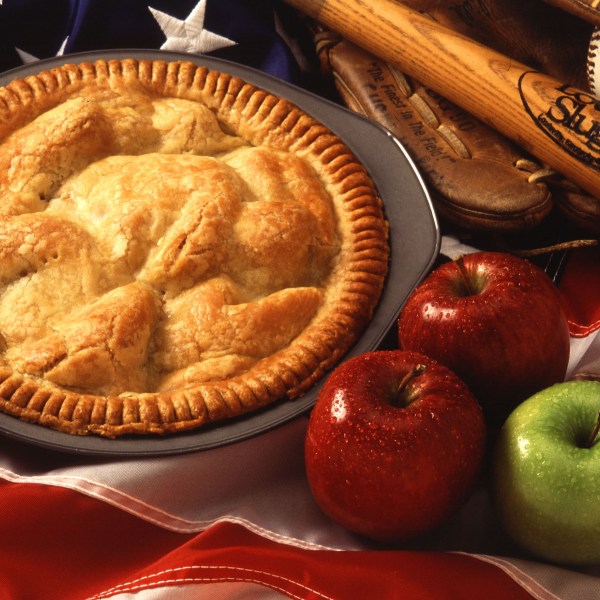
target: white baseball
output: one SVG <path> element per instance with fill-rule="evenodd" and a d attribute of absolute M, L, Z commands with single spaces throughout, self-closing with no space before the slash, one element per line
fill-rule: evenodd
<path fill-rule="evenodd" d="M 597 27 L 592 34 L 588 50 L 587 63 L 587 73 L 589 89 L 594 95 L 600 98 L 600 27 Z"/>

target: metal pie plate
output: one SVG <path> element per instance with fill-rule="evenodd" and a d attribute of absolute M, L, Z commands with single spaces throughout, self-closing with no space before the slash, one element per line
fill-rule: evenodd
<path fill-rule="evenodd" d="M 66 64 L 115 58 L 128 58 L 173 61 L 184 60 L 239 77 L 276 95 L 288 99 L 336 133 L 365 165 L 376 185 L 383 202 L 386 216 L 389 222 L 391 252 L 389 274 L 377 309 L 371 323 L 345 358 L 377 349 L 394 328 L 399 311 L 410 293 L 431 268 L 439 251 L 440 232 L 430 198 L 422 180 L 412 161 L 399 141 L 387 130 L 371 121 L 332 102 L 259 71 L 239 64 L 209 57 L 153 50 L 111 50 L 73 54 L 40 61 L 0 74 L 0 85 L 4 86 L 16 77 L 20 78 Z M 93 435 L 77 436 L 53 430 L 41 425 L 24 422 L 15 417 L 0 412 L 0 434 L 22 442 L 62 452 L 102 456 L 147 456 L 168 455 L 214 448 L 243 440 L 269 430 L 308 412 L 317 399 L 324 378 L 297 400 L 281 400 L 265 408 L 235 419 L 185 432 L 160 436 L 131 436 L 112 440 Z"/>

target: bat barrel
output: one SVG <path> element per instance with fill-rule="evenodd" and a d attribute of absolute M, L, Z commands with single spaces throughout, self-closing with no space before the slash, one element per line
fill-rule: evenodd
<path fill-rule="evenodd" d="M 558 172 L 566 176 L 596 197 L 600 198 L 600 100 L 586 92 L 556 80 L 439 24 L 432 19 L 393 0 L 285 0 L 291 5 L 337 32 L 350 41 L 393 65 L 453 102 L 502 133 Z"/>

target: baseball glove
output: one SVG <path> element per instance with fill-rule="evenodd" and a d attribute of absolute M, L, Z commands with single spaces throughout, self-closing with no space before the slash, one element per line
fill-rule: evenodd
<path fill-rule="evenodd" d="M 314 33 L 317 52 L 324 71 L 330 74 L 343 101 L 348 107 L 382 124 L 398 137 L 414 160 L 427 184 L 438 215 L 451 223 L 468 230 L 507 233 L 528 231 L 543 223 L 555 206 L 577 227 L 595 233 L 600 233 L 600 201 L 537 160 L 493 129 L 389 64 L 316 24 Z M 540 0 L 403 0 L 407 4 L 448 27 L 550 75 L 584 90 L 590 90 L 586 69 L 586 60 L 594 28 L 592 24 Z"/>

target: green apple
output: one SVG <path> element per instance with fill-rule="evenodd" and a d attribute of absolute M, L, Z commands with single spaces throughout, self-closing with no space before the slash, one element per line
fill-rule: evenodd
<path fill-rule="evenodd" d="M 571 381 L 556 384 L 533 395 L 514 410 L 504 424 L 495 443 L 491 472 L 491 497 L 501 522 L 509 536 L 524 548 L 538 557 L 555 563 L 567 565 L 583 565 L 600 564 L 600 436 L 598 432 L 600 409 L 600 381 Z"/>

